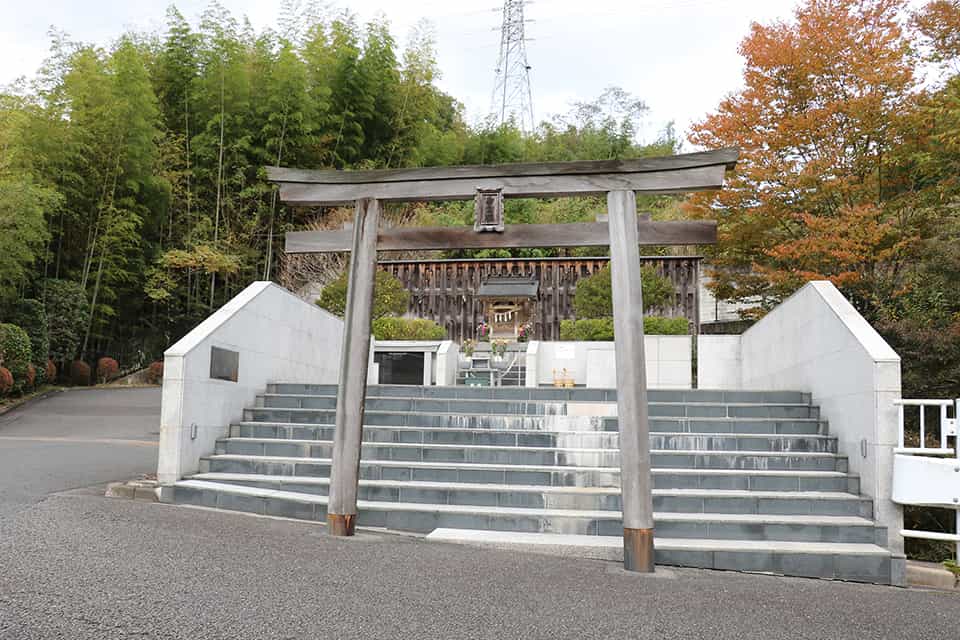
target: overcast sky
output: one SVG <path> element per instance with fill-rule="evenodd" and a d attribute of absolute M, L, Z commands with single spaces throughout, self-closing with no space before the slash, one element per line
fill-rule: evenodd
<path fill-rule="evenodd" d="M 534 106 L 538 120 L 566 111 L 572 102 L 592 99 L 608 86 L 620 86 L 646 102 L 651 108 L 643 136 L 650 140 L 671 119 L 681 132 L 714 108 L 722 97 L 740 86 L 742 61 L 736 52 L 752 21 L 765 22 L 790 17 L 796 0 L 538 0 L 527 5 L 527 42 Z M 364 20 L 384 11 L 401 46 L 410 28 L 423 17 L 432 21 L 436 29 L 438 62 L 443 75 L 439 86 L 466 104 L 469 121 L 483 117 L 489 108 L 499 42 L 500 0 L 352 0 L 333 3 L 337 7 L 348 8 Z M 106 45 L 125 30 L 162 30 L 168 0 L 0 0 L 0 85 L 34 72 L 46 56 L 50 26 L 65 30 L 75 40 Z M 280 0 L 220 0 L 237 16 L 247 15 L 257 29 L 275 25 Z M 194 25 L 208 0 L 181 0 L 175 3 Z"/>

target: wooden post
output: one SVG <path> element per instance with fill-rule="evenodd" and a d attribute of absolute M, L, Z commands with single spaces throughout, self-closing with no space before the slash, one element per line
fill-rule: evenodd
<path fill-rule="evenodd" d="M 629 571 L 654 572 L 654 564 L 652 488 L 645 358 L 641 276 L 635 195 L 633 191 L 618 190 L 607 193 L 609 221 L 617 390 L 624 542 L 624 568 Z"/>
<path fill-rule="evenodd" d="M 337 397 L 336 418 L 327 517 L 329 535 L 350 536 L 354 534 L 357 514 L 357 499 L 364 410 L 371 331 L 371 322 L 376 265 L 377 232 L 379 213 L 379 201 L 365 198 L 357 201 L 356 206 L 341 357 L 341 368 Z"/>

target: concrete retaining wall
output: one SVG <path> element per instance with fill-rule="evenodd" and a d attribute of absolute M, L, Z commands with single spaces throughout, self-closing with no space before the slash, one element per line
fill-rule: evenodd
<path fill-rule="evenodd" d="M 199 457 L 213 453 L 216 440 L 226 435 L 230 423 L 242 418 L 243 409 L 253 405 L 256 397 L 270 382 L 338 383 L 343 321 L 312 304 L 305 302 L 281 287 L 269 282 L 254 282 L 165 352 L 158 476 L 160 484 L 170 484 L 199 469 Z M 212 346 L 238 353 L 237 381 L 211 378 L 211 356 Z"/>
<path fill-rule="evenodd" d="M 613 342 L 530 342 L 527 352 L 527 366 L 528 386 L 549 385 L 553 383 L 555 375 L 562 376 L 565 368 L 566 375 L 573 378 L 576 384 L 594 388 L 616 388 L 616 362 Z M 655 389 L 688 389 L 692 387 L 692 336 L 646 335 L 644 343 L 648 387 Z M 536 372 L 535 379 L 530 372 Z"/>
<path fill-rule="evenodd" d="M 850 472 L 860 476 L 861 492 L 874 499 L 876 520 L 888 528 L 888 547 L 896 553 L 902 553 L 903 544 L 899 532 L 903 522 L 900 507 L 891 500 L 893 452 L 898 440 L 898 416 L 893 401 L 901 397 L 900 359 L 895 352 L 829 281 L 816 281 L 807 284 L 740 336 L 698 336 L 698 387 L 706 388 L 807 391 L 828 421 L 830 434 L 839 438 L 839 452 L 848 457 Z"/>

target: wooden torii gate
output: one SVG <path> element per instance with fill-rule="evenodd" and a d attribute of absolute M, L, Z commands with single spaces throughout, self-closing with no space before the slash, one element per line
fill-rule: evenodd
<path fill-rule="evenodd" d="M 655 222 L 637 218 L 635 193 L 669 194 L 722 188 L 725 171 L 734 167 L 739 154 L 736 148 L 682 155 L 628 160 L 510 164 L 506 165 L 363 171 L 321 171 L 267 167 L 269 179 L 279 185 L 281 201 L 294 206 L 356 206 L 353 229 L 287 233 L 285 249 L 288 253 L 351 252 L 327 520 L 330 535 L 353 536 L 357 514 L 357 497 L 377 250 L 414 250 L 610 246 L 611 256 L 625 569 L 651 573 L 654 569 L 652 492 L 639 246 L 708 244 L 716 241 L 715 221 Z M 581 196 L 595 196 L 606 194 L 609 222 L 503 226 L 502 198 Z M 476 223 L 473 228 L 404 228 L 378 229 L 381 202 L 468 200 L 476 200 Z"/>

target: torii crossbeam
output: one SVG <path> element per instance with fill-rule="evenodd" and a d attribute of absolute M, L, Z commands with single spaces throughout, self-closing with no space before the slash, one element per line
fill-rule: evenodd
<path fill-rule="evenodd" d="M 654 569 L 652 489 L 644 341 L 639 245 L 705 245 L 716 241 L 716 223 L 709 221 L 654 222 L 637 218 L 635 194 L 668 194 L 722 188 L 725 171 L 734 167 L 739 154 L 735 149 L 631 160 L 510 164 L 505 165 L 366 171 L 314 171 L 267 167 L 269 179 L 279 185 L 281 201 L 294 206 L 356 205 L 352 230 L 292 232 L 286 235 L 287 253 L 351 252 L 327 519 L 330 535 L 353 535 L 356 521 L 359 472 L 377 250 L 443 250 L 461 248 L 508 248 L 610 246 L 612 277 L 625 569 L 651 573 Z M 550 225 L 503 225 L 501 198 L 587 196 L 606 195 L 609 222 Z M 477 225 L 473 228 L 410 228 L 378 229 L 380 202 L 466 200 L 477 200 Z"/>

